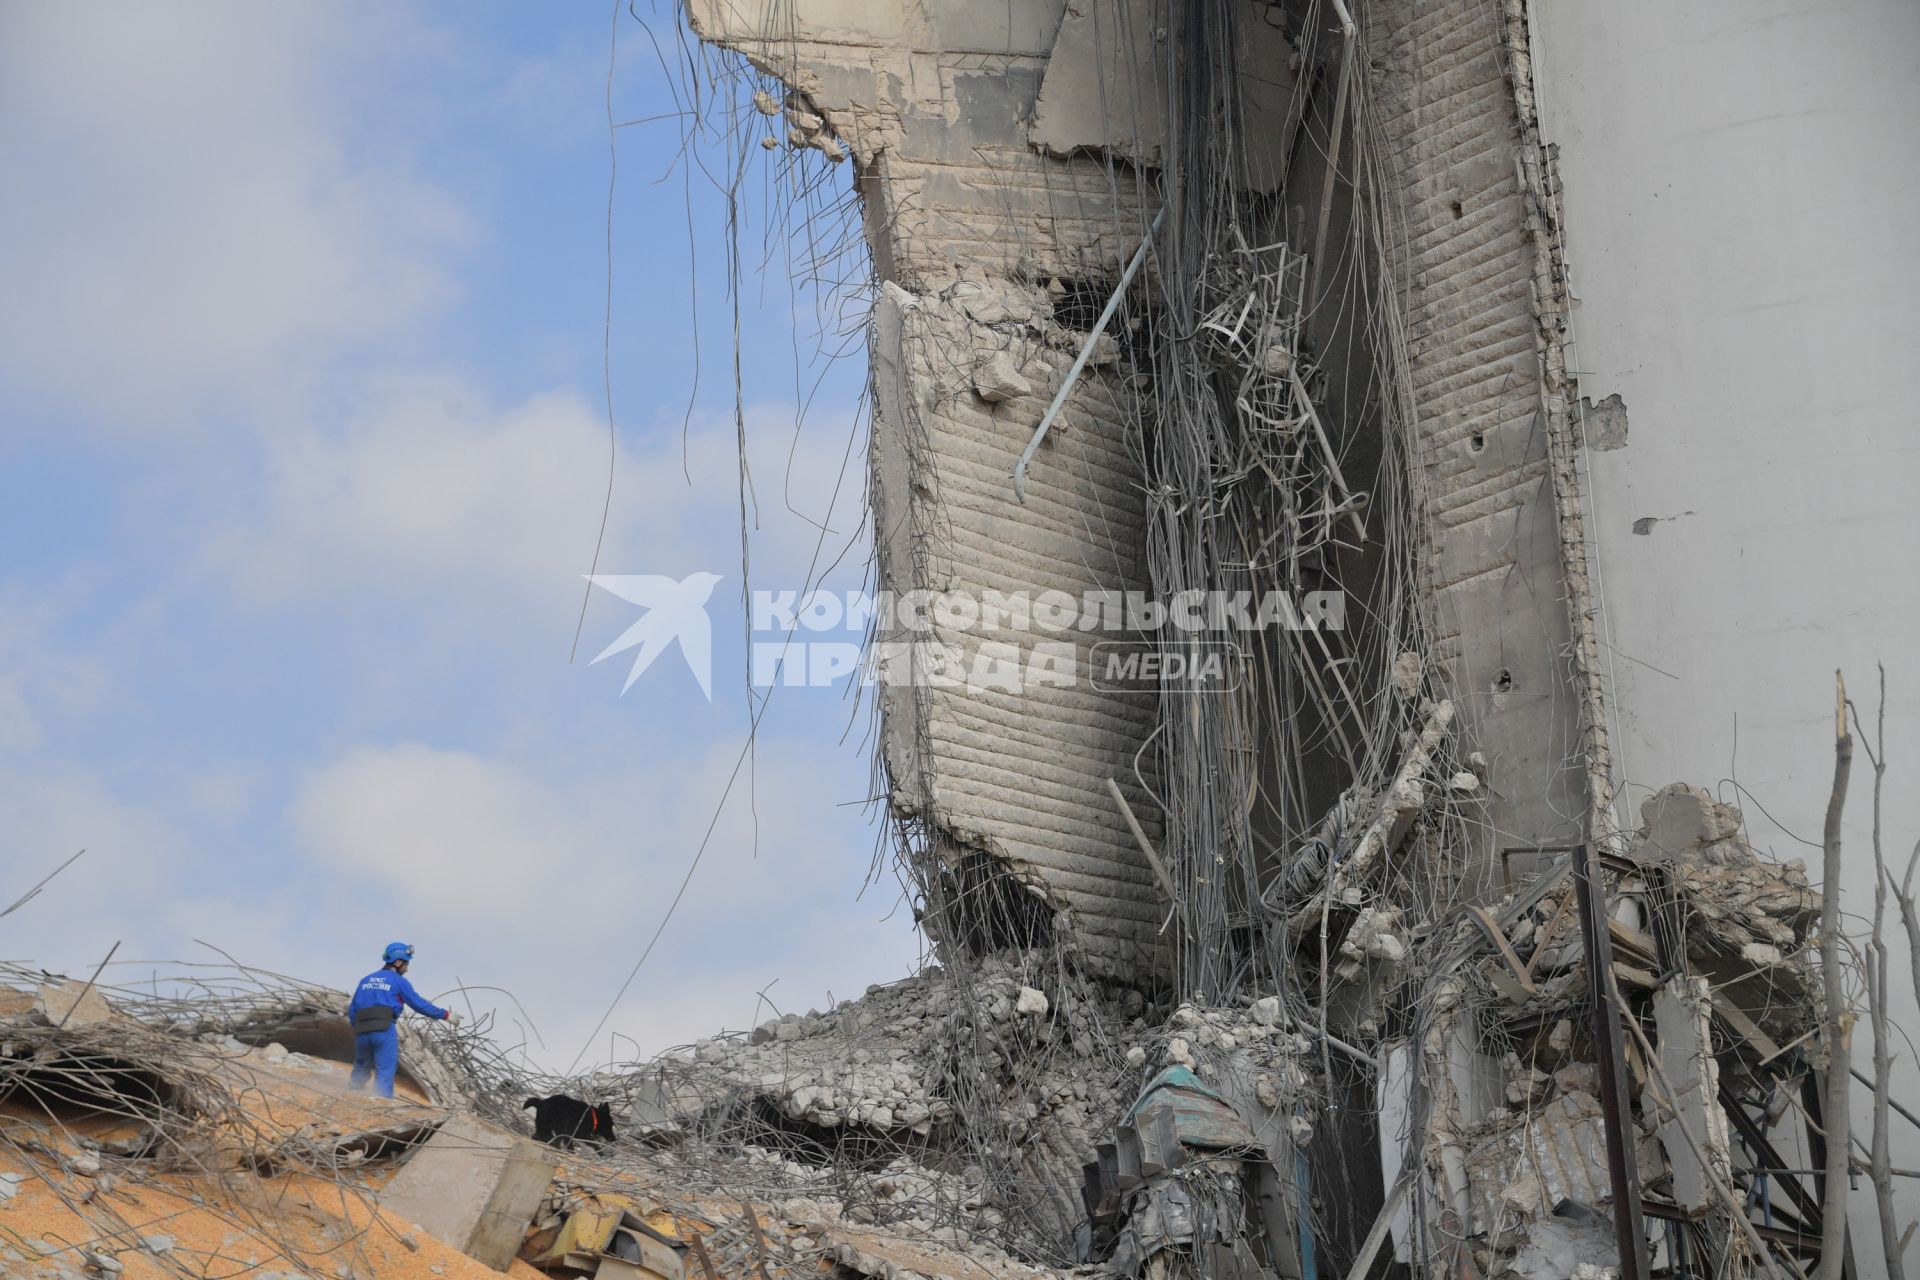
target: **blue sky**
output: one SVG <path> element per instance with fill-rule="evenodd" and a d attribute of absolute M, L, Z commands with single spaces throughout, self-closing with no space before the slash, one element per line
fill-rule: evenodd
<path fill-rule="evenodd" d="M 863 357 L 839 329 L 860 303 L 794 286 L 794 225 L 811 210 L 829 248 L 847 244 L 846 172 L 757 144 L 747 82 L 710 53 L 689 69 L 670 7 L 491 3 L 433 6 L 9 6 L 0 11 L 0 164 L 14 178 L 0 207 L 0 541 L 0 899 L 84 846 L 89 854 L 0 929 L 0 957 L 84 972 L 115 943 L 141 961 L 207 960 L 203 939 L 262 967 L 346 985 L 396 936 L 416 942 L 423 990 L 465 982 L 511 988 L 538 1024 L 548 1065 L 570 1062 L 657 925 L 714 812 L 747 730 L 726 202 L 716 184 L 738 181 L 743 395 L 755 502 L 750 557 L 756 586 L 799 588 L 817 546 L 842 590 L 865 580 Z M 875 850 L 868 711 L 839 689 L 780 689 L 681 910 L 609 1025 L 646 1052 L 756 1019 L 756 990 L 801 1010 L 907 972 L 919 950 L 890 873 L 860 896 Z M 601 572 L 726 575 L 714 596 L 714 699 L 671 653 L 620 697 L 627 661 L 587 663 L 638 614 L 596 591 L 576 661 L 568 657 L 609 473 L 602 367 L 607 260 L 609 34 L 618 26 L 611 113 L 621 123 L 700 106 L 716 130 L 686 149 L 682 116 L 619 129 L 610 368 L 619 453 Z"/>

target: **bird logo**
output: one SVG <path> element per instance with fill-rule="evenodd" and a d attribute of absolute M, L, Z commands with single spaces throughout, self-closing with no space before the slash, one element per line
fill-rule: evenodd
<path fill-rule="evenodd" d="M 705 606 L 722 576 L 699 571 L 679 580 L 661 575 L 587 575 L 590 583 L 644 609 L 642 616 L 592 660 L 589 666 L 630 648 L 638 649 L 621 692 L 622 696 L 663 651 L 677 640 L 683 656 L 703 692 L 711 702 L 711 625 Z"/>

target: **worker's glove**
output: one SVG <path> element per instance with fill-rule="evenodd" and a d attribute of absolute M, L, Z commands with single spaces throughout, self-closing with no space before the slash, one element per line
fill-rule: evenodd
<path fill-rule="evenodd" d="M 460 1015 L 456 1012 L 449 1011 L 446 1020 L 450 1027 L 457 1027 L 461 1021 Z"/>

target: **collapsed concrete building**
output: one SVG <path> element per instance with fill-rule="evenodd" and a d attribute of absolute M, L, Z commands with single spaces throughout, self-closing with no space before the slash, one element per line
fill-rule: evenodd
<path fill-rule="evenodd" d="M 1738 813 L 1685 786 L 1654 793 L 1637 823 L 1619 810 L 1581 470 L 1588 439 L 1625 430 L 1618 403 L 1584 406 L 1567 358 L 1571 309 L 1555 154 L 1542 140 L 1527 0 L 1121 0 L 686 2 L 693 31 L 752 66 L 760 141 L 850 166 L 873 264 L 871 498 L 881 585 L 922 609 L 882 616 L 873 644 L 905 677 L 879 680 L 883 765 L 898 848 L 941 965 L 936 989 L 902 1021 L 870 1001 L 699 1049 L 700 1099 L 724 1083 L 827 1166 L 879 1139 L 969 1174 L 954 1200 L 978 1230 L 1031 1259 L 1158 1275 L 1554 1275 L 1586 1263 L 1628 1275 L 1787 1274 L 1821 1258 L 1823 1169 L 1821 998 L 1808 954 L 1819 903 L 1800 867 L 1772 865 L 1746 842 Z M 1098 679 L 1125 646 L 1229 654 L 1229 678 Z M 856 1042 L 887 1070 L 845 1065 Z"/>
<path fill-rule="evenodd" d="M 15 975 L 0 1014 L 0 1210 L 40 1224 L 0 1245 L 0 1264 L 50 1276 L 205 1273 L 236 1251 L 299 1275 L 472 1274 L 462 1258 L 517 1275 L 950 1277 L 1725 1276 L 1853 1273 L 1836 1227 L 1826 1104 L 1831 1046 L 1816 952 L 1823 902 L 1801 865 L 1767 856 L 1737 810 L 1683 783 L 1621 805 L 1583 464 L 1627 435 L 1618 398 L 1587 405 L 1568 365 L 1570 297 L 1555 154 L 1543 142 L 1530 0 L 1004 0 L 800 0 L 766 6 L 686 0 L 694 31 L 752 66 L 752 143 L 851 170 L 873 266 L 871 493 L 882 582 L 923 609 L 885 617 L 873 649 L 907 677 L 879 682 L 889 818 L 938 965 L 858 998 L 578 1081 L 533 1081 L 438 1027 L 403 1044 L 403 1103 L 341 1106 L 342 996 L 306 988 L 229 1002 L 91 993 Z M 565 1087 L 614 1106 L 620 1140 L 586 1157 L 527 1153 L 523 1094 Z M 493 1162 L 459 1217 L 427 1213 L 448 1153 Z M 1111 654 L 1222 653 L 1224 677 L 1138 664 L 1101 680 Z M 289 1187 L 313 1220 L 281 1219 Z"/>

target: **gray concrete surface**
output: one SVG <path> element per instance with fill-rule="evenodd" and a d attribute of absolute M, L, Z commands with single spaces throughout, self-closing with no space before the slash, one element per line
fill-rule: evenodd
<path fill-rule="evenodd" d="M 505 1271 L 517 1254 L 526 1231 L 555 1174 L 546 1147 L 470 1116 L 453 1116 L 409 1160 L 381 1194 L 381 1204 L 390 1216 L 412 1223 L 496 1270 Z"/>
<path fill-rule="evenodd" d="M 1920 542 L 1920 372 L 1908 319 L 1920 284 L 1914 213 L 1920 193 L 1920 7 L 1905 0 L 1627 0 L 1602 7 L 1571 0 L 1534 0 L 1544 131 L 1559 150 L 1574 308 L 1572 360 L 1586 398 L 1621 397 L 1632 418 L 1622 446 L 1588 453 L 1589 502 L 1616 716 L 1612 734 L 1625 820 L 1652 787 L 1683 778 L 1743 807 L 1755 845 L 1813 862 L 1832 774 L 1832 671 L 1843 667 L 1862 713 L 1874 717 L 1876 661 L 1887 664 L 1888 856 L 1902 865 L 1920 830 L 1920 665 L 1909 656 L 1920 621 L 1920 577 L 1911 564 Z M 1856 924 L 1872 910 L 1870 768 L 1857 752 L 1846 827 L 1844 901 Z M 1852 1225 L 1863 1276 L 1882 1274 L 1871 1197 L 1852 1198 Z M 1916 1010 L 1898 951 L 1893 974 L 1895 1026 L 1915 1027 Z M 1920 1072 L 1904 1035 L 1894 1069 L 1905 1100 L 1920 1103 Z M 1920 1163 L 1920 1133 L 1896 1120 L 1895 1164 Z M 1920 1217 L 1920 1183 L 1899 1182 L 1902 1213 Z M 1868 1060 L 1866 1026 L 1855 1032 L 1855 1061 Z"/>

